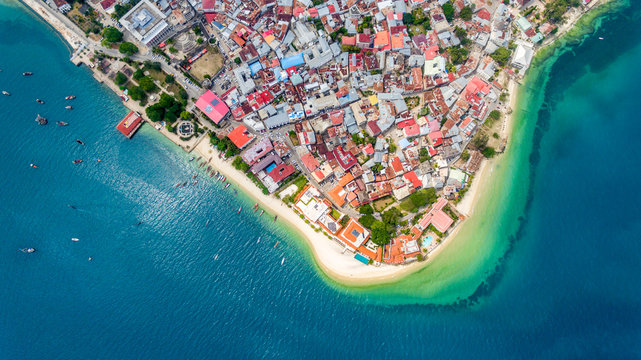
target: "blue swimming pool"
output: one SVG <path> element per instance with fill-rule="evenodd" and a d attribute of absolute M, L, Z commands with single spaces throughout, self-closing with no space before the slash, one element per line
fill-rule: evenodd
<path fill-rule="evenodd" d="M 272 163 L 266 167 L 265 170 L 268 174 L 270 172 L 277 166 L 276 163 Z"/>
<path fill-rule="evenodd" d="M 433 241 L 433 237 L 430 235 L 431 236 L 427 236 L 424 240 L 422 246 L 425 247 L 429 246 L 432 242 Z"/>

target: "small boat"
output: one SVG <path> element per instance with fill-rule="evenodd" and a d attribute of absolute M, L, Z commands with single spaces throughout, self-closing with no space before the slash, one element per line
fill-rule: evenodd
<path fill-rule="evenodd" d="M 65 109 L 70 110 L 74 108 L 71 106 L 65 106 Z"/>
<path fill-rule="evenodd" d="M 227 183 L 224 187 L 224 189 L 227 189 L 230 185 L 230 183 Z"/>
<path fill-rule="evenodd" d="M 203 162 L 199 164 L 199 168 L 201 168 L 206 164 Z"/>
<path fill-rule="evenodd" d="M 187 182 L 184 182 L 182 185 L 182 187 L 185 187 L 187 184 Z"/>
<path fill-rule="evenodd" d="M 281 261 L 281 265 L 285 264 L 284 263 L 285 258 L 283 257 Z"/>
<path fill-rule="evenodd" d="M 77 207 L 73 205 L 69 204 L 68 207 L 70 207 L 72 209 L 77 210 Z"/>
<path fill-rule="evenodd" d="M 78 144 L 83 145 L 85 145 L 84 142 L 80 141 L 82 140 L 77 139 L 75 140 Z"/>
<path fill-rule="evenodd" d="M 206 172 L 209 173 L 211 169 L 211 165 L 208 165 L 206 169 Z"/>
<path fill-rule="evenodd" d="M 279 243 L 279 241 L 277 241 L 274 246 L 275 249 Z"/>
<path fill-rule="evenodd" d="M 259 216 L 263 216 L 262 215 L 264 212 L 265 211 L 261 209 L 261 213 L 260 211 Z"/>
<path fill-rule="evenodd" d="M 194 181 L 192 185 L 196 185 L 198 182 L 198 180 Z"/>
<path fill-rule="evenodd" d="M 101 159 L 97 158 L 92 159 L 97 162 L 101 162 Z"/>
<path fill-rule="evenodd" d="M 34 168 L 38 168 L 38 166 L 32 163 L 31 162 L 30 167 Z"/>
<path fill-rule="evenodd" d="M 76 98 L 76 96 L 67 96 L 66 95 L 65 100 L 72 100 Z"/>
<path fill-rule="evenodd" d="M 44 101 L 40 99 L 36 99 L 36 103 L 37 102 L 40 104 L 44 104 L 45 102 Z"/>
<path fill-rule="evenodd" d="M 213 177 L 214 175 L 213 169 L 210 174 L 210 177 Z"/>
<path fill-rule="evenodd" d="M 277 220 L 278 216 L 276 215 L 275 214 L 274 221 L 275 222 Z"/>
<path fill-rule="evenodd" d="M 218 254 L 216 254 L 214 258 L 214 260 L 217 260 L 218 258 Z"/>
<path fill-rule="evenodd" d="M 242 209 L 242 207 L 239 207 L 238 211 L 237 212 L 238 215 L 241 211 Z"/>
<path fill-rule="evenodd" d="M 89 257 L 88 260 L 88 261 L 92 261 L 93 259 L 93 257 Z"/>
<path fill-rule="evenodd" d="M 177 183 L 177 184 L 172 187 L 175 188 L 176 188 L 180 186 L 181 184 L 182 183 Z"/>
<path fill-rule="evenodd" d="M 71 238 L 71 240 L 75 242 L 79 241 L 79 239 L 77 238 Z"/>
<path fill-rule="evenodd" d="M 32 253 L 36 251 L 36 249 L 34 248 L 22 248 L 18 250 L 25 253 Z"/>
<path fill-rule="evenodd" d="M 40 115 L 41 114 L 38 114 L 35 120 L 38 124 L 43 125 L 44 125 L 48 124 L 48 120 Z"/>
<path fill-rule="evenodd" d="M 191 157 L 189 161 L 191 162 L 192 161 L 196 158 L 195 157 Z"/>
<path fill-rule="evenodd" d="M 78 164 L 83 162 L 83 160 L 73 160 L 72 163 L 74 164 Z"/>
<path fill-rule="evenodd" d="M 25 76 L 29 76 L 34 74 L 31 72 L 23 72 L 22 75 Z"/>
<path fill-rule="evenodd" d="M 206 227 L 209 225 L 210 221 L 211 220 L 207 220 L 205 226 Z"/>
<path fill-rule="evenodd" d="M 11 96 L 12 95 L 8 92 L 3 90 L 2 93 L 2 94 L 7 96 Z"/>
<path fill-rule="evenodd" d="M 233 191 L 235 196 L 236 194 L 237 196 L 237 191 L 235 188 Z"/>
<path fill-rule="evenodd" d="M 257 243 L 260 243 L 261 237 L 259 236 L 258 240 L 257 238 Z"/>
<path fill-rule="evenodd" d="M 57 121 L 56 124 L 60 126 L 67 126 L 68 124 L 68 123 L 61 121 Z"/>
<path fill-rule="evenodd" d="M 599 40 L 604 40 L 604 38 L 603 37 L 599 37 Z"/>

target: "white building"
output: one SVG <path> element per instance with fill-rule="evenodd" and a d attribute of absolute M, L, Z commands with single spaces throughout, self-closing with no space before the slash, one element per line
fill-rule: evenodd
<path fill-rule="evenodd" d="M 147 46 L 155 46 L 167 38 L 172 34 L 172 27 L 167 23 L 165 14 L 160 11 L 157 7 L 148 0 L 142 0 L 118 21 L 139 41 Z"/>

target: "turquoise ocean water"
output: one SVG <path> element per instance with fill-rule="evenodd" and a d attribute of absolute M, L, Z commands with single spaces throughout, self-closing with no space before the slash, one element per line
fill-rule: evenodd
<path fill-rule="evenodd" d="M 356 289 L 340 287 L 320 275 L 299 237 L 268 216 L 236 215 L 238 205 L 248 210 L 254 201 L 201 179 L 198 185 L 174 190 L 172 184 L 189 180 L 196 170 L 186 155 L 147 126 L 129 141 L 113 128 L 127 111 L 113 93 L 93 80 L 88 70 L 71 65 L 66 45 L 20 3 L 0 1 L 0 89 L 12 92 L 12 97 L 0 97 L 0 118 L 5 129 L 0 144 L 0 227 L 0 359 L 48 359 L 211 358 L 215 357 L 260 358 L 381 358 L 395 356 L 430 358 L 557 358 L 600 357 L 632 358 L 641 356 L 641 288 L 638 284 L 641 227 L 639 197 L 638 109 L 641 86 L 641 4 L 620 5 L 598 20 L 588 36 L 559 48 L 557 53 L 536 65 L 522 95 L 515 138 L 502 200 L 484 221 L 481 250 L 469 251 L 479 259 L 475 274 L 461 265 L 462 279 L 434 288 L 440 272 L 456 273 L 436 264 L 395 285 Z M 64 95 L 77 94 L 73 111 L 65 111 Z M 38 112 L 52 123 L 40 128 L 33 120 Z M 30 245 L 39 250 L 30 256 L 16 250 Z M 67 128 L 54 125 L 59 119 L 71 123 Z M 30 70 L 36 74 L 26 79 L 19 74 Z M 36 104 L 35 98 L 45 99 L 46 105 Z M 472 243 L 460 243 L 461 252 Z"/>

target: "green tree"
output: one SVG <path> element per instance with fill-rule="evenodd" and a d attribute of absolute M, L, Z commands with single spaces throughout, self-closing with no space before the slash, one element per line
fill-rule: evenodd
<path fill-rule="evenodd" d="M 146 92 L 149 93 L 154 92 L 158 90 L 158 88 L 154 82 L 150 77 L 146 76 L 144 77 L 138 81 L 139 86 Z"/>
<path fill-rule="evenodd" d="M 443 4 L 442 8 L 444 15 L 449 23 L 450 22 L 453 20 L 455 11 L 453 5 L 449 1 L 444 4 Z"/>
<path fill-rule="evenodd" d="M 510 50 L 504 47 L 500 47 L 494 51 L 490 56 L 493 60 L 494 60 L 501 66 L 505 66 L 511 54 Z"/>
<path fill-rule="evenodd" d="M 234 60 L 235 63 L 237 64 L 241 64 L 242 60 L 241 61 L 240 57 L 236 57 Z"/>
<path fill-rule="evenodd" d="M 138 86 L 131 86 L 128 90 L 129 95 L 132 99 L 137 101 L 142 100 L 146 98 L 146 95 L 144 91 Z"/>
<path fill-rule="evenodd" d="M 421 148 L 419 151 L 419 160 L 420 162 L 424 162 L 430 159 L 429 152 L 427 149 L 428 148 Z"/>
<path fill-rule="evenodd" d="M 103 36 L 105 41 L 112 43 L 116 43 L 121 41 L 123 37 L 123 33 L 121 32 L 117 29 L 113 27 L 109 26 L 110 27 L 106 27 L 103 31 Z"/>
<path fill-rule="evenodd" d="M 180 113 L 180 117 L 184 119 L 190 119 L 194 117 L 194 115 L 192 113 L 185 110 Z"/>
<path fill-rule="evenodd" d="M 143 78 L 145 76 L 143 71 L 141 69 L 137 69 L 133 74 L 133 78 L 138 81 L 139 80 Z"/>
<path fill-rule="evenodd" d="M 461 64 L 463 64 L 468 58 L 469 53 L 467 49 L 460 47 L 456 46 L 458 47 L 451 47 L 447 49 L 448 54 L 452 63 L 456 65 Z"/>
<path fill-rule="evenodd" d="M 122 42 L 119 47 L 119 52 L 130 56 L 137 53 L 138 52 L 138 48 L 133 43 L 127 42 Z"/>
<path fill-rule="evenodd" d="M 377 220 L 371 227 L 371 236 L 370 238 L 372 242 L 380 246 L 387 244 L 390 240 L 390 235 L 386 229 L 385 224 Z"/>
<path fill-rule="evenodd" d="M 122 85 L 126 83 L 128 80 L 128 79 L 123 73 L 119 72 L 118 72 L 115 77 L 114 79 L 114 83 L 118 85 Z"/>
<path fill-rule="evenodd" d="M 370 215 L 374 213 L 374 210 L 370 204 L 364 204 L 366 205 L 362 205 L 359 209 L 359 213 L 362 214 L 366 215 Z"/>
<path fill-rule="evenodd" d="M 377 221 L 375 217 L 374 216 L 370 214 L 367 214 L 359 218 L 359 222 L 364 226 L 371 229 L 372 225 Z"/>
<path fill-rule="evenodd" d="M 176 81 L 175 80 L 174 76 L 167 74 L 164 81 L 168 84 L 172 84 Z"/>
<path fill-rule="evenodd" d="M 460 16 L 462 20 L 469 21 L 471 20 L 473 15 L 473 11 L 471 7 L 467 6 L 465 6 L 460 12 L 459 16 Z"/>

